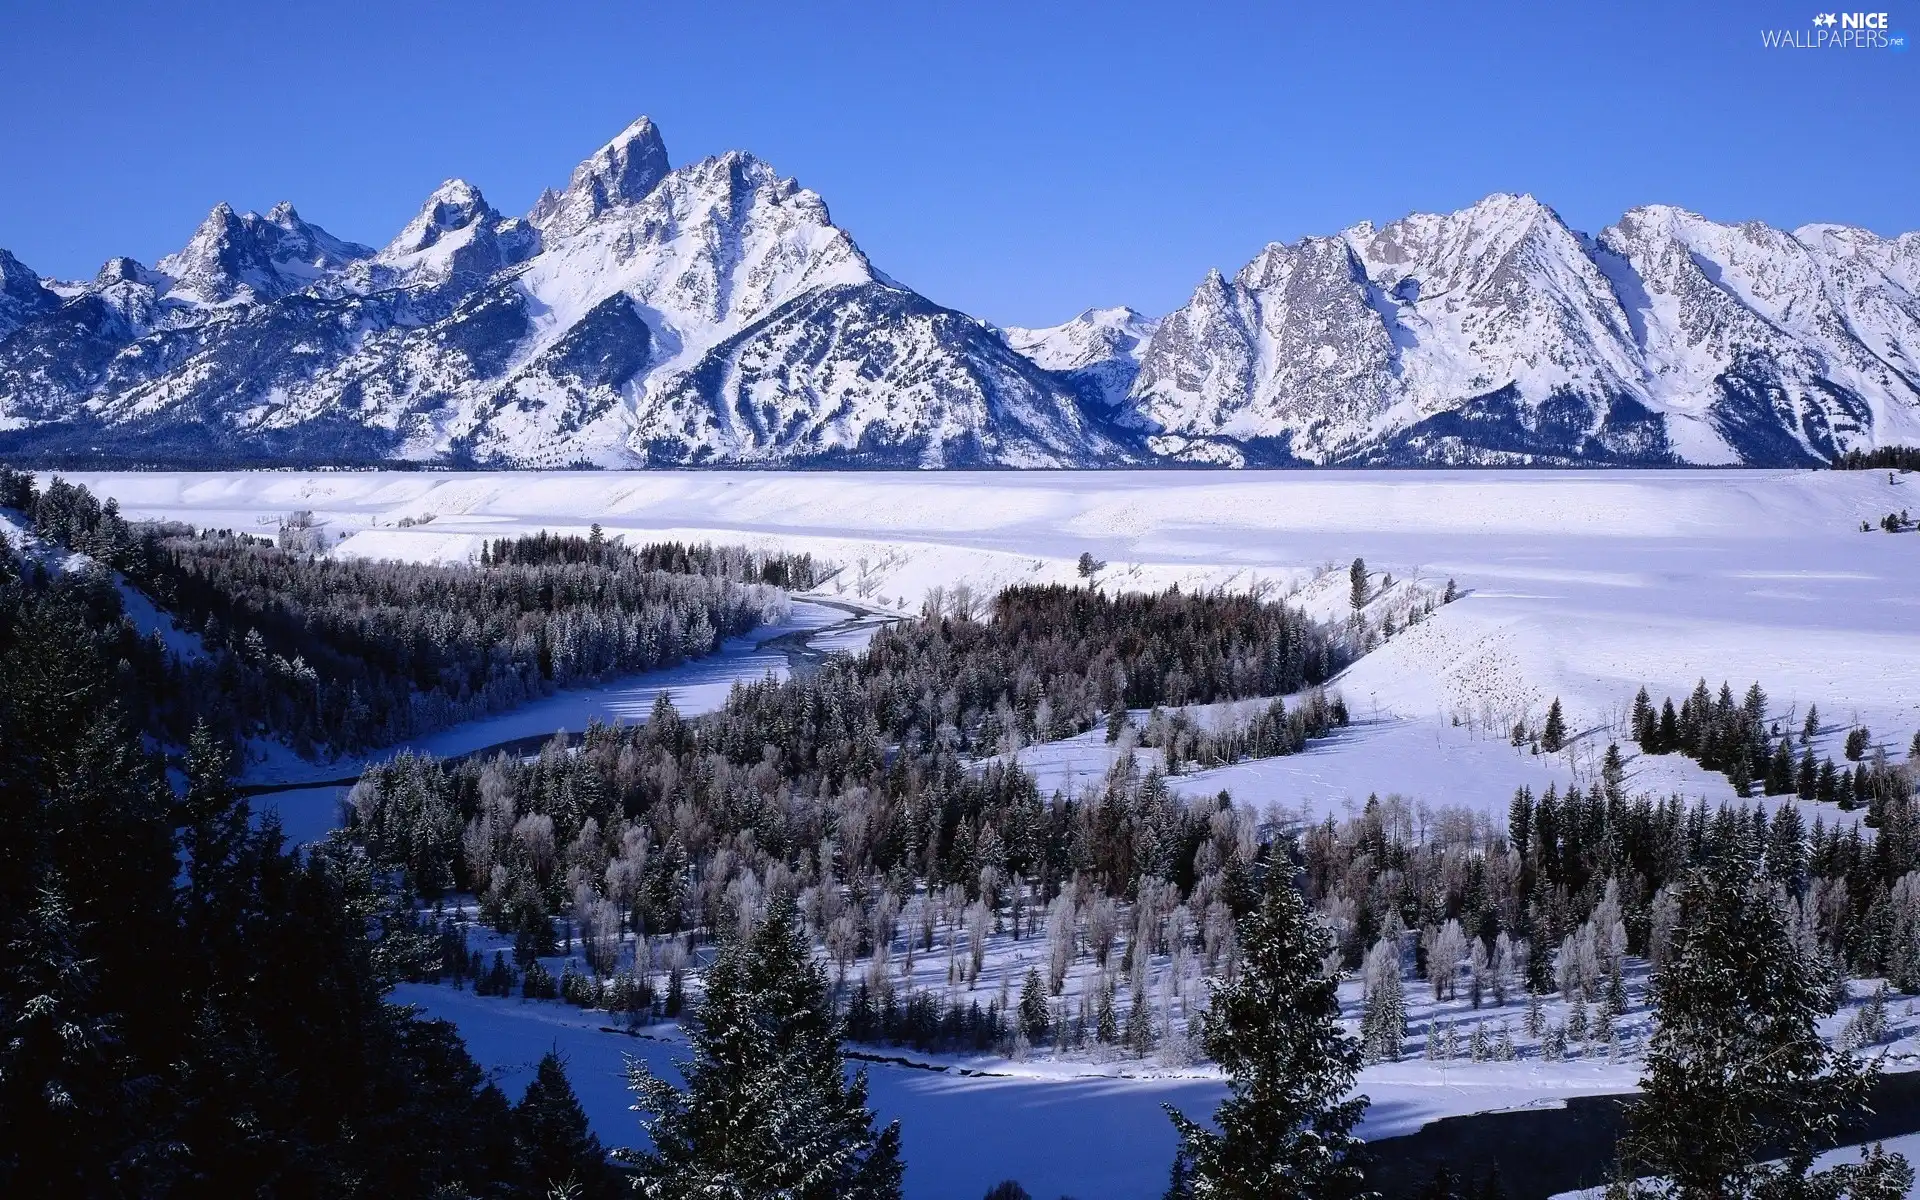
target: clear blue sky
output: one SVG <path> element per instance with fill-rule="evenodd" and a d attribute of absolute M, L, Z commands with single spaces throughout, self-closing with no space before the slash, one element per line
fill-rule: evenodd
<path fill-rule="evenodd" d="M 1181 303 L 1210 265 L 1233 271 L 1268 241 L 1467 204 L 1493 190 L 1533 192 L 1580 228 L 1596 231 L 1635 203 L 1676 202 L 1722 220 L 1845 221 L 1888 233 L 1920 228 L 1920 52 L 1762 50 L 1761 26 L 1808 28 L 1816 0 L 1699 4 L 1612 0 L 1481 3 L 986 3 L 975 0 L 695 0 L 585 4 L 120 2 L 0 0 L 0 243 L 43 274 L 84 275 L 118 252 L 149 262 L 178 245 L 217 200 L 262 211 L 283 197 L 338 235 L 384 243 L 443 177 L 469 178 L 503 211 L 517 212 L 636 114 L 655 117 L 676 163 L 732 148 L 749 149 L 818 192 L 881 268 L 940 301 L 1001 323 L 1050 324 L 1088 305 L 1126 303 L 1157 313 Z M 1920 33 L 1920 8 L 1891 12 L 1891 26 Z"/>

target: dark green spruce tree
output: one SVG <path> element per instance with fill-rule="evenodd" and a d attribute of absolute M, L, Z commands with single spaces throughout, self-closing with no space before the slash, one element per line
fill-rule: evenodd
<path fill-rule="evenodd" d="M 1351 1133 L 1368 1103 L 1364 1097 L 1347 1098 L 1360 1066 L 1359 1046 L 1339 1029 L 1336 983 L 1322 968 L 1333 944 L 1329 933 L 1310 912 L 1297 886 L 1295 868 L 1278 865 L 1260 906 L 1239 923 L 1243 967 L 1238 978 L 1215 989 L 1202 1036 L 1203 1049 L 1227 1074 L 1230 1093 L 1216 1111 L 1217 1134 L 1168 1106 L 1181 1143 L 1168 1194 L 1172 1200 L 1340 1200 L 1366 1196 L 1361 1142 Z"/>
<path fill-rule="evenodd" d="M 629 1060 L 629 1081 L 654 1149 L 634 1157 L 640 1194 L 655 1199 L 783 1196 L 792 1200 L 892 1200 L 902 1194 L 898 1122 L 876 1132 L 866 1102 L 865 1072 L 848 1078 L 840 1051 L 841 1026 L 832 1011 L 824 969 L 811 958 L 790 897 L 779 896 L 750 936 L 728 935 L 708 975 L 706 992 L 689 1031 L 694 1057 L 680 1069 L 688 1084 L 684 1091 L 653 1075 L 641 1062 Z"/>
<path fill-rule="evenodd" d="M 603 1146 L 589 1128 L 587 1118 L 568 1079 L 560 1056 L 551 1050 L 541 1059 L 534 1078 L 513 1114 L 514 1134 L 524 1161 L 523 1173 L 527 1196 L 567 1195 L 575 1200 L 604 1200 L 624 1192 L 609 1164 Z"/>
<path fill-rule="evenodd" d="M 1633 1108 L 1620 1149 L 1623 1179 L 1642 1176 L 1615 1189 L 1622 1194 L 1696 1200 L 1903 1196 L 1913 1176 L 1899 1154 L 1874 1154 L 1863 1162 L 1812 1171 L 1814 1156 L 1863 1111 L 1875 1070 L 1856 1056 L 1831 1049 L 1821 1038 L 1815 1023 L 1835 1010 L 1829 963 L 1795 941 L 1787 897 L 1753 854 L 1730 845 L 1719 860 L 1691 871 L 1681 886 L 1682 911 L 1672 948 L 1652 987 L 1659 1018 L 1642 1079 L 1643 1099 Z"/>
<path fill-rule="evenodd" d="M 1566 746 L 1567 736 L 1567 729 L 1560 700 L 1556 696 L 1551 703 L 1541 732 L 1540 743 L 1541 749 L 1551 752 L 1557 752 Z"/>

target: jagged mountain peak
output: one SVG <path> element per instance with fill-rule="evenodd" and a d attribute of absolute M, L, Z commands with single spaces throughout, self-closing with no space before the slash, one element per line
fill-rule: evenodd
<path fill-rule="evenodd" d="M 0 291 L 12 292 L 20 288 L 41 286 L 41 277 L 6 249 L 0 247 Z"/>
<path fill-rule="evenodd" d="M 452 178 L 438 186 L 399 234 L 350 277 L 346 290 L 363 292 L 397 286 L 412 289 L 454 289 L 456 294 L 478 285 L 495 271 L 523 262 L 540 249 L 540 234 L 526 219 L 505 217 L 492 207 L 478 188 L 464 179 Z"/>
<path fill-rule="evenodd" d="M 1498 269 L 1526 246 L 1551 256 L 1578 255 L 1579 239 L 1552 209 L 1529 194 L 1495 193 L 1465 208 L 1451 213 L 1413 213 L 1375 229 L 1370 225 L 1352 227 L 1343 236 L 1366 264 L 1369 274 L 1393 282 L 1416 269 L 1434 285 L 1447 290 L 1474 288 L 1492 282 Z"/>
<path fill-rule="evenodd" d="M 58 306 L 60 298 L 45 285 L 39 276 L 5 249 L 0 249 L 0 338 L 4 338 L 15 329 Z"/>
<path fill-rule="evenodd" d="M 549 235 L 562 236 L 574 233 L 609 209 L 635 204 L 644 199 L 670 173 L 671 167 L 662 135 L 649 117 L 641 116 L 576 167 L 564 192 L 544 191 L 529 215 L 529 221 Z"/>
<path fill-rule="evenodd" d="M 433 246 L 448 234 L 468 229 L 478 223 L 500 221 L 500 214 L 489 205 L 479 189 L 464 179 L 452 178 L 443 182 L 431 192 L 415 215 L 380 253 L 379 257 L 388 260 L 416 254 Z"/>
<path fill-rule="evenodd" d="M 1089 308 L 1057 326 L 1038 328 L 1008 327 L 1001 332 L 1010 347 L 1045 370 L 1068 374 L 1087 396 L 1109 411 L 1120 409 L 1138 371 L 1140 358 L 1159 322 L 1127 306 Z"/>
<path fill-rule="evenodd" d="M 1788 234 L 1758 222 L 1724 226 L 1672 205 L 1635 208 L 1597 238 L 1573 231 L 1551 207 L 1529 194 L 1496 193 L 1453 213 L 1415 213 L 1380 227 L 1361 222 L 1342 233 L 1357 262 L 1314 261 L 1325 239 L 1267 246 L 1227 284 L 1210 272 L 1187 306 L 1164 321 L 1147 350 L 1130 402 L 1158 432 L 1157 451 L 1212 461 L 1249 461 L 1243 448 L 1265 442 L 1317 460 L 1480 462 L 1596 461 L 1803 462 L 1920 425 L 1912 365 L 1920 362 L 1919 258 L 1895 242 L 1838 227 Z"/>
<path fill-rule="evenodd" d="M 166 294 L 176 302 L 220 305 L 272 300 L 309 286 L 316 280 L 373 255 L 370 248 L 339 239 L 318 226 L 302 220 L 289 203 L 281 202 L 265 218 L 253 212 L 238 213 L 224 200 L 216 204 L 183 249 L 159 260 L 155 269 L 170 280 Z"/>
<path fill-rule="evenodd" d="M 1087 308 L 1067 321 L 1051 327 L 1006 327 L 1002 331 L 1009 345 L 1048 370 L 1075 370 L 1118 353 L 1135 354 L 1159 322 L 1127 306 Z"/>
<path fill-rule="evenodd" d="M 821 198 L 752 155 L 731 151 L 670 170 L 638 202 L 609 208 L 571 233 L 562 234 L 557 220 L 546 227 L 544 252 L 521 275 L 521 284 L 564 324 L 615 291 L 624 291 L 659 313 L 669 344 L 704 345 L 806 288 L 839 283 L 865 283 L 875 275 L 851 237 L 834 225 Z"/>
<path fill-rule="evenodd" d="M 130 256 L 121 255 L 108 258 L 98 270 L 92 282 L 93 286 L 106 287 L 118 284 L 129 283 L 151 286 L 165 286 L 168 281 L 165 276 L 146 266 Z"/>

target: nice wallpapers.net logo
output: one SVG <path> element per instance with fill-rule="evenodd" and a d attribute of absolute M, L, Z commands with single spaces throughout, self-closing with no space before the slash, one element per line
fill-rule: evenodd
<path fill-rule="evenodd" d="M 1890 29 L 1887 12 L 1815 12 L 1807 28 L 1771 28 L 1761 30 L 1762 45 L 1769 49 L 1840 50 L 1882 50 L 1900 52 L 1908 48 L 1909 40 L 1906 34 Z"/>

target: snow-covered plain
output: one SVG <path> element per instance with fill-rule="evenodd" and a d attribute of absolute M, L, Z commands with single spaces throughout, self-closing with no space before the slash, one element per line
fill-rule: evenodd
<path fill-rule="evenodd" d="M 1503 814 L 1514 786 L 1541 786 L 1592 771 L 1638 687 L 1679 699 L 1697 680 L 1762 683 L 1779 718 L 1820 705 L 1830 754 L 1848 726 L 1864 722 L 1896 758 L 1920 720 L 1920 537 L 1877 532 L 1881 513 L 1920 507 L 1920 476 L 1867 472 L 1499 472 L 1208 474 L 353 473 L 83 474 L 75 477 L 130 515 L 258 529 L 294 510 L 312 510 L 336 534 L 336 554 L 457 562 L 476 555 L 482 539 L 543 529 L 583 533 L 592 522 L 632 540 L 700 540 L 805 550 L 844 566 L 822 593 L 888 611 L 914 611 L 929 588 L 965 585 L 985 596 L 1013 582 L 1079 583 L 1074 560 L 1085 550 L 1108 562 L 1095 581 L 1105 589 L 1222 588 L 1289 594 L 1322 616 L 1344 611 L 1346 564 L 1361 555 L 1374 570 L 1436 590 L 1452 579 L 1461 597 L 1369 654 L 1337 680 L 1356 723 L 1300 755 L 1179 776 L 1175 785 L 1192 796 L 1228 789 L 1242 803 L 1336 816 L 1374 792 Z M 874 1066 L 875 1106 L 905 1120 L 911 1196 L 975 1198 L 999 1177 L 1019 1177 L 1036 1195 L 1149 1196 L 1161 1188 L 1173 1143 L 1161 1101 L 1204 1113 L 1220 1094 L 1219 1082 L 1191 1069 L 1145 1069 L 1157 1078 L 1116 1078 L 1117 1065 L 1037 1063 L 1003 1079 Z M 549 1044 L 570 1054 L 577 1087 L 604 1138 L 631 1141 L 617 1052 L 671 1059 L 672 1046 L 598 1031 L 605 1015 L 416 987 L 402 997 L 459 1022 L 481 1060 L 519 1084 Z M 1534 1059 L 1447 1068 L 1417 1060 L 1368 1069 L 1369 1136 L 1404 1132 L 1437 1117 L 1628 1089 L 1638 1064 L 1588 1059 L 1553 1065 Z M 644 709 L 652 695 L 615 688 L 566 694 L 477 730 L 451 731 L 441 753 Z M 1050 787 L 1095 781 L 1114 753 L 1100 732 L 1018 752 Z M 1632 789 L 1727 799 L 1727 783 L 1672 755 L 1628 761 Z M 1556 696 L 1578 734 L 1570 751 L 1549 757 L 1510 746 L 1505 732 L 1521 716 L 1536 724 Z M 757 671 L 747 654 L 694 669 Z M 831 638 L 852 649 L 871 633 L 864 627 Z"/>
<path fill-rule="evenodd" d="M 335 554 L 453 562 L 475 556 L 483 539 L 545 529 L 584 532 L 592 522 L 633 539 L 699 539 L 809 551 L 845 566 L 824 592 L 892 611 L 916 610 L 929 587 L 966 584 L 983 595 L 1015 582 L 1079 582 L 1074 565 L 1082 550 L 1108 561 L 1096 581 L 1105 589 L 1208 588 L 1290 590 L 1329 616 L 1344 606 L 1344 566 L 1353 559 L 1432 588 L 1452 578 L 1463 596 L 1365 658 L 1338 682 L 1361 727 L 1293 763 L 1227 768 L 1216 781 L 1247 801 L 1362 800 L 1368 791 L 1396 791 L 1431 802 L 1504 805 L 1514 786 L 1590 768 L 1638 686 L 1678 698 L 1698 680 L 1763 683 L 1779 715 L 1817 702 L 1835 739 L 1861 721 L 1897 756 L 1920 721 L 1920 537 L 1878 532 L 1880 514 L 1920 507 L 1920 475 L 1817 471 L 1513 471 L 949 473 L 601 472 L 517 473 L 81 473 L 74 479 L 118 500 L 127 515 L 259 530 L 292 510 L 311 509 L 338 538 Z M 1539 764 L 1505 746 L 1505 732 L 1523 715 L 1536 724 L 1557 695 L 1581 736 L 1561 759 Z M 1676 759 L 1631 764 L 1636 788 L 1724 796 L 1725 784 Z"/>

